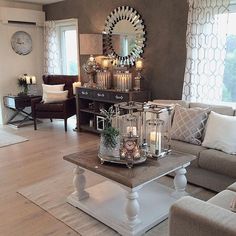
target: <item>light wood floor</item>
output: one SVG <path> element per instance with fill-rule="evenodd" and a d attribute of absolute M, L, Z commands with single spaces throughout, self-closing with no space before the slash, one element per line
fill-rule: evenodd
<path fill-rule="evenodd" d="M 68 132 L 64 133 L 63 121 L 59 121 L 47 122 L 39 125 L 37 131 L 33 131 L 33 126 L 29 126 L 17 129 L 7 127 L 3 127 L 4 130 L 26 137 L 29 141 L 22 143 L 0 148 L 0 236 L 37 236 L 48 235 L 52 236 L 75 235 L 79 235 L 68 227 L 28 200 L 16 193 L 19 188 L 30 185 L 37 182 L 59 174 L 63 174 L 64 170 L 72 169 L 72 165 L 62 159 L 63 156 L 94 145 L 98 144 L 98 136 L 86 133 L 77 133 L 72 130 L 75 126 L 75 120 L 71 119 L 69 123 Z"/>

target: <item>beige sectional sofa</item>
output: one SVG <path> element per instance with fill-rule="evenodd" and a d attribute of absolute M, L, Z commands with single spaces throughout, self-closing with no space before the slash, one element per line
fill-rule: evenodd
<path fill-rule="evenodd" d="M 236 181 L 236 155 L 230 155 L 218 150 L 210 149 L 204 147 L 176 140 L 171 140 L 172 148 L 180 151 L 196 155 L 198 157 L 187 169 L 187 176 L 188 182 L 207 188 L 214 191 L 219 192 L 226 188 L 228 186 Z M 198 107 L 203 108 L 209 108 L 213 111 L 224 115 L 235 116 L 235 110 L 231 107 L 227 106 L 202 104 L 203 103 L 189 103 L 184 101 L 178 100 L 154 100 L 153 102 L 161 104 L 176 104 L 176 103 L 188 108 Z"/>
<path fill-rule="evenodd" d="M 192 197 L 184 197 L 179 200 L 173 204 L 170 210 L 169 223 L 169 236 L 236 236 L 236 213 L 232 212 L 230 208 L 231 203 L 234 198 L 236 198 L 236 183 L 227 188 L 227 190 L 222 191 L 206 202 L 197 199 Z"/>

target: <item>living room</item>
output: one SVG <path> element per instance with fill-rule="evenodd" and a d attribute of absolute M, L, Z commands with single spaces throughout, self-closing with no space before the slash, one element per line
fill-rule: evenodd
<path fill-rule="evenodd" d="M 236 2 L 232 0 L 134 0 L 101 0 L 0 0 L 0 97 L 0 140 L 1 212 L 0 235 L 140 235 L 187 236 L 236 235 L 236 163 L 235 154 L 236 76 L 235 71 L 236 33 L 234 24 L 236 16 Z"/>

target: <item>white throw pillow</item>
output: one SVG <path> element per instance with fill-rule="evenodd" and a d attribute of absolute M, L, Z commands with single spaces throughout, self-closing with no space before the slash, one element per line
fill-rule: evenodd
<path fill-rule="evenodd" d="M 48 103 L 61 102 L 66 100 L 68 96 L 68 90 L 64 90 L 66 91 L 53 91 L 45 92 L 44 103 Z"/>
<path fill-rule="evenodd" d="M 45 92 L 58 91 L 63 91 L 64 89 L 65 84 L 52 85 L 42 84 L 43 92 L 42 100 L 45 101 Z"/>
<path fill-rule="evenodd" d="M 225 152 L 229 154 L 236 154 L 236 118 L 235 116 L 231 116 L 223 115 L 211 111 L 211 112 L 208 119 L 206 127 L 206 131 L 204 140 L 202 144 L 202 146 L 209 148 L 217 149 Z"/>

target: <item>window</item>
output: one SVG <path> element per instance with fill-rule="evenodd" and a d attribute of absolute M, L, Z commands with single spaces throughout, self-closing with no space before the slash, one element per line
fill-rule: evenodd
<path fill-rule="evenodd" d="M 61 63 L 62 67 L 61 70 L 63 74 L 68 75 L 78 75 L 78 60 L 77 49 L 78 45 L 77 40 L 77 32 L 75 24 L 70 26 L 60 26 L 59 35 L 60 33 L 60 47 Z"/>
<path fill-rule="evenodd" d="M 225 65 L 223 83 L 223 99 L 221 99 L 225 102 L 236 102 L 236 29 L 235 25 L 236 19 L 236 5 L 231 5 L 228 22 L 228 29 L 226 41 L 226 52 Z"/>

